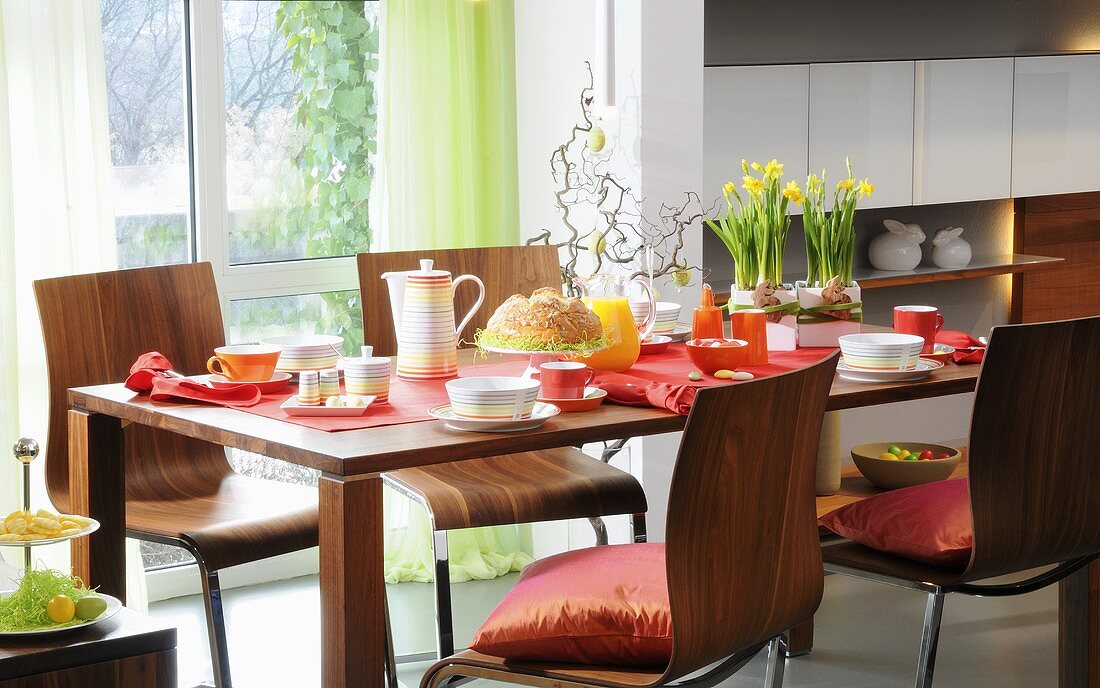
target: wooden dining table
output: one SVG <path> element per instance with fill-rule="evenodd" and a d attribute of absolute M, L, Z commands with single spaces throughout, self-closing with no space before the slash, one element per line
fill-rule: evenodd
<path fill-rule="evenodd" d="M 283 460 L 319 471 L 320 582 L 322 615 L 322 685 L 326 688 L 358 686 L 382 688 L 386 648 L 385 587 L 383 575 L 382 473 L 394 469 L 679 431 L 687 418 L 659 409 L 605 404 L 591 412 L 559 415 L 535 430 L 515 434 L 463 433 L 448 429 L 436 420 L 337 432 L 327 432 L 223 407 L 153 402 L 117 384 L 69 389 L 70 479 L 75 511 L 100 520 L 101 530 L 87 538 L 72 541 L 74 572 L 106 593 L 124 597 L 125 494 L 123 468 L 123 423 L 136 423 Z M 946 365 L 921 382 L 862 384 L 835 378 L 827 407 L 832 411 L 966 393 L 975 389 L 979 365 Z M 1062 659 L 1085 664 L 1084 682 L 1063 683 L 1064 688 L 1100 687 L 1096 674 L 1089 674 L 1088 657 L 1097 640 L 1088 618 L 1063 610 Z M 869 493 L 849 476 L 848 485 L 857 488 L 853 498 Z"/>

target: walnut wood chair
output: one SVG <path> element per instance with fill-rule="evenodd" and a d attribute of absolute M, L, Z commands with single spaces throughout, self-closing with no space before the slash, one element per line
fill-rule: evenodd
<path fill-rule="evenodd" d="M 631 514 L 634 542 L 645 542 L 645 494 L 636 478 L 574 448 L 561 448 L 394 471 L 382 475 L 385 484 L 426 507 L 433 527 L 438 658 L 454 653 L 453 621 L 450 600 L 447 530 L 581 518 L 595 519 L 598 537 L 602 532 L 601 516 Z M 396 355 L 396 345 L 386 283 L 379 277 L 384 272 L 417 269 L 420 259 L 433 259 L 437 268 L 450 271 L 454 275 L 473 273 L 484 281 L 486 292 L 485 303 L 460 335 L 460 342 L 472 342 L 476 328 L 484 327 L 496 306 L 515 293 L 528 294 L 538 287 L 561 285 L 561 276 L 556 247 L 524 246 L 359 254 L 358 262 L 365 342 L 372 344 L 376 355 Z M 456 297 L 456 313 L 465 313 L 474 304 L 475 290 L 459 286 Z"/>
<path fill-rule="evenodd" d="M 674 649 L 668 666 L 651 668 L 586 666 L 515 661 L 467 650 L 436 663 L 423 676 L 420 688 L 436 688 L 464 677 L 482 678 L 548 688 L 647 688 L 670 685 L 709 688 L 730 677 L 767 645 L 769 649 L 766 686 L 781 688 L 785 663 L 787 630 L 812 616 L 821 601 L 823 586 L 814 492 L 816 449 L 838 354 L 808 368 L 747 383 L 700 390 L 689 415 L 673 473 L 667 514 L 666 571 Z M 685 678 L 713 665 L 706 673 Z"/>
<path fill-rule="evenodd" d="M 133 423 L 125 427 L 126 530 L 129 537 L 183 547 L 194 555 L 201 573 L 215 681 L 219 688 L 231 686 L 219 576 L 224 568 L 316 546 L 319 538 L 316 489 L 241 476 L 230 470 L 223 447 Z M 89 274 L 36 281 L 34 287 L 44 336 L 49 382 L 49 427 L 45 467 L 48 495 L 57 509 L 70 510 L 66 389 L 122 381 L 137 356 L 152 349 L 162 351 L 181 373 L 203 373 L 208 355 L 225 342 L 220 303 L 209 262 Z"/>
<path fill-rule="evenodd" d="M 985 356 L 975 395 L 969 441 L 969 497 L 974 530 L 971 559 L 965 570 L 947 570 L 897 557 L 846 541 L 823 549 L 826 570 L 924 592 L 928 595 L 915 686 L 931 688 L 945 595 L 953 592 L 976 596 L 1007 596 L 1032 592 L 1065 578 L 1100 555 L 1100 484 L 1093 457 L 1080 449 L 1100 444 L 1100 331 L 1100 317 L 994 328 Z M 1015 583 L 982 585 L 976 581 L 1051 565 L 1055 567 Z"/>

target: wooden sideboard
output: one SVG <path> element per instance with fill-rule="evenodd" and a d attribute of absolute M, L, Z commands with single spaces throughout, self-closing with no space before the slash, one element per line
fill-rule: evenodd
<path fill-rule="evenodd" d="M 1012 322 L 1033 322 L 1100 315 L 1100 192 L 1015 199 L 1014 251 L 1022 253 L 1064 258 L 1064 262 L 1043 271 L 1013 275 Z"/>
<path fill-rule="evenodd" d="M 175 688 L 177 684 L 176 643 L 176 629 L 164 627 L 139 614 L 123 608 L 114 617 L 86 629 L 40 637 L 28 636 L 0 641 L 0 688 Z"/>

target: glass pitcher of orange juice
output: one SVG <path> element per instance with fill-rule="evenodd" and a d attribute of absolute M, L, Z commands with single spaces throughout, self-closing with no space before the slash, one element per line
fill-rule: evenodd
<path fill-rule="evenodd" d="M 625 275 L 606 275 L 598 274 L 585 277 L 575 277 L 574 282 L 581 289 L 582 300 L 600 319 L 605 329 L 607 347 L 586 357 L 584 361 L 593 369 L 610 372 L 621 372 L 631 367 L 639 358 L 641 341 L 652 334 L 656 317 L 656 305 L 654 295 L 648 283 L 640 277 L 631 278 Z M 641 326 L 636 325 L 626 296 L 631 283 L 641 284 L 648 298 L 649 306 L 647 318 Z"/>

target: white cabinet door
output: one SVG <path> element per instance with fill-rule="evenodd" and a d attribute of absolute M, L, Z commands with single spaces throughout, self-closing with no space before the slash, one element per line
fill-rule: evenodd
<path fill-rule="evenodd" d="M 1013 58 L 992 58 L 986 59 L 920 61 L 916 62 L 914 126 L 915 127 L 913 204 L 943 203 L 1011 197 Z"/>
<path fill-rule="evenodd" d="M 1100 190 L 1100 55 L 1076 55 L 1024 58 L 1016 58 L 1015 65 L 1012 176 L 1012 195 L 1018 197 Z"/>
<path fill-rule="evenodd" d="M 704 189 L 701 195 L 705 205 L 721 197 L 722 184 L 732 180 L 741 188 L 742 173 L 741 159 L 763 163 L 775 158 L 784 164 L 784 179 L 804 182 L 807 171 L 808 95 L 809 65 L 784 65 L 780 66 L 711 67 L 704 69 Z M 790 208 L 791 214 L 801 214 L 801 208 L 793 203 Z"/>
<path fill-rule="evenodd" d="M 874 194 L 860 203 L 860 208 L 906 206 L 912 204 L 914 61 L 823 64 L 810 65 L 809 134 L 809 171 L 820 174 L 822 169 L 828 170 L 827 186 L 846 177 L 845 156 L 850 157 L 855 177 L 868 177 L 876 187 Z M 832 206 L 832 194 L 828 198 L 828 207 Z"/>

